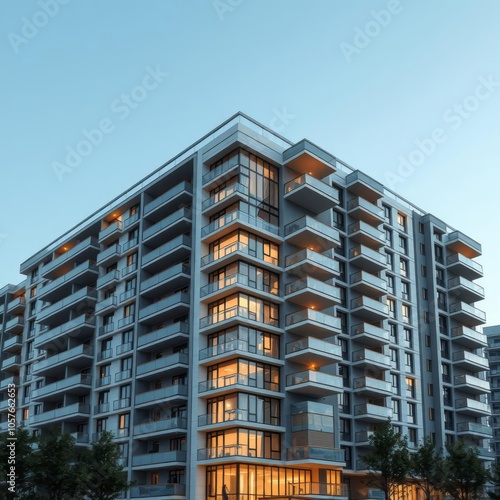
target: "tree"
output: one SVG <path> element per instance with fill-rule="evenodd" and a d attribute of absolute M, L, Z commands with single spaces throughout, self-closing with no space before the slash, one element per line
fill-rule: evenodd
<path fill-rule="evenodd" d="M 93 443 L 91 447 L 83 452 L 80 460 L 79 481 L 79 489 L 85 497 L 91 500 L 112 500 L 120 496 L 121 492 L 130 488 L 131 484 L 127 480 L 126 474 L 120 462 L 121 454 L 117 444 L 112 441 L 114 434 L 107 432 L 103 432 L 99 440 Z"/>
<path fill-rule="evenodd" d="M 444 461 L 444 477 L 443 490 L 450 494 L 454 498 L 458 500 L 472 500 L 478 498 L 481 492 L 489 478 L 489 472 L 479 458 L 477 450 L 461 441 L 446 446 L 448 454 Z"/>
<path fill-rule="evenodd" d="M 443 471 L 444 461 L 441 449 L 437 451 L 431 439 L 427 437 L 418 449 L 416 453 L 411 456 L 411 474 L 415 483 L 423 492 L 425 500 L 431 500 L 437 491 L 441 489 L 443 481 Z"/>
<path fill-rule="evenodd" d="M 493 485 L 494 491 L 488 491 L 488 496 L 493 500 L 500 500 L 500 464 L 494 464 L 490 470 L 490 479 Z"/>
<path fill-rule="evenodd" d="M 395 498 L 399 487 L 405 484 L 410 473 L 410 456 L 406 437 L 403 437 L 392 425 L 390 419 L 375 431 L 370 437 L 369 442 L 373 449 L 369 454 L 361 457 L 364 463 L 370 472 L 366 481 L 366 484 L 372 487 L 381 489 L 385 494 L 386 499 Z"/>
<path fill-rule="evenodd" d="M 77 491 L 78 483 L 78 467 L 76 463 L 75 441 L 74 437 L 68 434 L 61 435 L 60 430 L 56 428 L 49 430 L 47 433 L 39 438 L 38 450 L 33 453 L 34 460 L 33 469 L 33 475 L 37 490 L 37 499 L 61 500 L 72 500 L 76 498 L 82 498 Z"/>
<path fill-rule="evenodd" d="M 5 433 L 0 436 L 0 472 L 3 483 L 6 478 L 11 466 L 15 468 L 15 493 L 9 490 L 9 483 L 5 483 L 5 487 L 0 492 L 0 500 L 20 499 L 27 500 L 35 499 L 33 476 L 32 472 L 33 464 L 33 444 L 37 441 L 27 430 L 22 427 L 18 427 L 15 431 L 15 436 L 16 440 L 13 447 L 13 441 L 8 441 L 9 434 Z M 10 453 L 12 446 L 13 454 Z"/>

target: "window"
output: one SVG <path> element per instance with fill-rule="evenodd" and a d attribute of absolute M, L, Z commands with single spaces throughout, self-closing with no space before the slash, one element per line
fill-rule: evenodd
<path fill-rule="evenodd" d="M 429 324 L 429 312 L 427 311 L 423 311 L 423 317 L 424 323 Z"/>
<path fill-rule="evenodd" d="M 349 360 L 348 345 L 348 343 L 346 339 L 339 339 L 342 353 L 342 359 L 345 360 Z"/>
<path fill-rule="evenodd" d="M 151 485 L 155 486 L 159 485 L 159 473 L 157 472 L 152 472 L 151 475 Z"/>
<path fill-rule="evenodd" d="M 409 398 L 415 398 L 415 380 L 411 378 L 407 377 L 406 378 L 406 397 Z"/>
<path fill-rule="evenodd" d="M 418 226 L 419 228 L 419 232 L 420 234 L 424 234 L 424 224 L 421 222 L 419 222 Z"/>
<path fill-rule="evenodd" d="M 443 382 L 449 383 L 451 382 L 450 367 L 448 364 L 444 363 L 442 363 L 441 366 L 442 378 Z"/>
<path fill-rule="evenodd" d="M 428 383 L 428 395 L 432 397 L 434 395 L 433 392 L 433 385 L 432 383 Z"/>
<path fill-rule="evenodd" d="M 400 275 L 405 277 L 409 277 L 408 265 L 408 261 L 405 259 L 400 259 Z"/>
<path fill-rule="evenodd" d="M 386 252 L 386 260 L 387 266 L 392 272 L 393 268 L 393 254 L 390 252 Z"/>
<path fill-rule="evenodd" d="M 405 352 L 405 368 L 407 372 L 413 373 L 413 354 L 411 353 Z"/>
<path fill-rule="evenodd" d="M 169 474 L 168 481 L 169 484 L 185 484 L 185 471 L 182 469 L 176 469 L 172 470 L 169 470 Z"/>
<path fill-rule="evenodd" d="M 400 408 L 400 404 L 399 400 L 392 399 L 392 408 L 393 416 L 393 420 L 399 420 Z"/>
<path fill-rule="evenodd" d="M 339 289 L 340 300 L 340 304 L 341 306 L 346 307 L 347 303 L 347 295 L 346 288 L 339 286 L 337 286 L 338 291 Z"/>
<path fill-rule="evenodd" d="M 410 323 L 411 307 L 405 304 L 402 304 L 402 321 L 405 323 Z"/>
<path fill-rule="evenodd" d="M 386 243 L 388 246 L 392 246 L 392 230 L 388 228 L 385 228 L 385 235 Z"/>
<path fill-rule="evenodd" d="M 443 287 L 445 286 L 444 271 L 444 270 L 437 267 L 436 268 L 436 282 L 439 286 Z"/>
<path fill-rule="evenodd" d="M 384 205 L 383 204 L 384 214 L 385 220 L 390 223 L 391 221 L 391 207 Z"/>
<path fill-rule="evenodd" d="M 338 281 L 339 280 L 345 282 L 346 282 L 346 263 L 342 261 L 338 261 L 339 267 L 339 274 L 337 280 Z"/>
<path fill-rule="evenodd" d="M 334 210 L 333 213 L 333 226 L 338 229 L 342 231 L 346 230 L 345 229 L 345 224 L 344 215 L 338 211 Z"/>
<path fill-rule="evenodd" d="M 397 222 L 400 230 L 407 232 L 406 231 L 407 224 L 407 220 L 406 216 L 400 213 L 398 213 L 397 218 Z"/>
<path fill-rule="evenodd" d="M 348 367 L 344 365 L 339 365 L 339 375 L 342 377 L 343 381 L 343 387 L 350 387 L 349 367 Z"/>
<path fill-rule="evenodd" d="M 120 398 L 121 400 L 125 400 L 130 399 L 131 395 L 131 386 L 129 385 L 124 385 L 120 387 Z"/>
<path fill-rule="evenodd" d="M 410 286 L 408 282 L 401 281 L 402 298 L 405 300 L 410 300 Z"/>
<path fill-rule="evenodd" d="M 435 419 L 435 409 L 431 407 L 430 409 L 429 407 L 429 419 L 430 421 L 434 421 Z"/>
<path fill-rule="evenodd" d="M 386 275 L 387 287 L 387 291 L 392 294 L 394 295 L 394 277 L 390 275 Z"/>
<path fill-rule="evenodd" d="M 448 332 L 447 317 L 442 315 L 439 315 L 439 327 L 440 333 L 447 334 Z"/>
<path fill-rule="evenodd" d="M 425 245 L 424 243 L 420 243 L 419 250 L 420 248 L 420 253 L 421 255 L 425 255 Z"/>
<path fill-rule="evenodd" d="M 454 430 L 453 419 L 453 414 L 452 412 L 448 410 L 444 410 L 444 417 L 445 429 L 448 430 Z"/>
<path fill-rule="evenodd" d="M 118 415 L 118 436 L 123 437 L 124 437 L 128 436 L 129 432 L 130 420 L 130 415 L 129 413 L 126 413 Z"/>
<path fill-rule="evenodd" d="M 440 343 L 441 357 L 447 359 L 449 359 L 449 348 L 448 343 L 446 340 L 442 339 L 441 338 Z"/>
<path fill-rule="evenodd" d="M 425 345 L 426 347 L 430 347 L 431 345 L 431 336 L 429 335 L 425 335 Z"/>
<path fill-rule="evenodd" d="M 395 318 L 395 305 L 396 305 L 395 301 L 391 299 L 387 299 L 387 305 L 389 313 L 389 317 L 394 318 Z"/>
<path fill-rule="evenodd" d="M 389 349 L 391 358 L 391 364 L 394 369 L 398 369 L 398 354 L 396 349 L 391 348 Z"/>
<path fill-rule="evenodd" d="M 440 245 L 436 245 L 434 246 L 435 252 L 435 258 L 437 262 L 442 264 L 444 262 L 443 255 L 443 247 L 440 246 Z"/>
<path fill-rule="evenodd" d="M 408 431 L 408 437 L 409 445 L 412 447 L 416 447 L 417 445 L 417 429 L 413 428 L 409 428 Z"/>
<path fill-rule="evenodd" d="M 33 282 L 37 281 L 39 275 L 38 272 L 38 268 L 36 268 L 32 270 L 31 275 L 31 282 Z"/>
<path fill-rule="evenodd" d="M 341 236 L 339 238 L 339 244 L 334 250 L 334 252 L 336 255 L 345 256 L 345 247 L 346 249 L 345 242 L 345 238 Z"/>
<path fill-rule="evenodd" d="M 431 359 L 427 359 L 426 362 L 426 369 L 428 372 L 432 372 L 432 361 Z"/>
<path fill-rule="evenodd" d="M 423 300 L 428 300 L 428 289 L 426 288 L 422 288 L 422 296 Z"/>
<path fill-rule="evenodd" d="M 96 432 L 99 433 L 103 432 L 107 430 L 107 423 L 108 419 L 106 418 L 98 418 L 96 422 Z"/>
<path fill-rule="evenodd" d="M 389 329 L 390 341 L 395 344 L 397 344 L 397 327 L 395 324 L 391 323 L 389 323 Z"/>
<path fill-rule="evenodd" d="M 407 253 L 407 240 L 405 237 L 401 236 L 399 236 L 399 243 L 400 251 L 406 255 Z"/>
<path fill-rule="evenodd" d="M 447 387 L 443 387 L 443 392 L 442 390 L 443 396 L 443 402 L 445 406 L 452 406 L 451 393 L 451 389 Z"/>
<path fill-rule="evenodd" d="M 413 348 L 413 334 L 412 330 L 408 328 L 404 328 L 404 333 L 406 345 L 411 348 Z"/>
<path fill-rule="evenodd" d="M 438 308 L 444 311 L 446 311 L 447 310 L 446 295 L 445 293 L 438 291 L 437 294 L 438 304 Z"/>
<path fill-rule="evenodd" d="M 392 392 L 397 395 L 399 395 L 399 375 L 395 373 L 391 373 L 391 380 Z"/>
<path fill-rule="evenodd" d="M 139 214 L 140 208 L 140 204 L 136 204 L 130 208 L 130 216 L 132 216 L 138 214 Z"/>
<path fill-rule="evenodd" d="M 407 419 L 408 423 L 415 424 L 416 422 L 416 407 L 415 403 L 407 403 Z"/>
<path fill-rule="evenodd" d="M 350 420 L 340 418 L 340 439 L 344 441 L 350 441 L 352 440 L 351 433 L 351 425 Z"/>
<path fill-rule="evenodd" d="M 425 265 L 421 265 L 421 275 L 422 277 L 426 277 L 427 275 L 427 269 Z"/>
<path fill-rule="evenodd" d="M 345 413 L 350 414 L 350 394 L 346 392 L 339 394 L 338 399 L 339 397 L 339 410 L 341 413 Z"/>

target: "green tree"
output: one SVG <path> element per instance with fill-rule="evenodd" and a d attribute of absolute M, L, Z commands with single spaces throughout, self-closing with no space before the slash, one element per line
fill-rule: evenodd
<path fill-rule="evenodd" d="M 441 489 L 443 482 L 443 472 L 444 460 L 442 450 L 437 450 L 431 439 L 428 436 L 419 447 L 415 454 L 411 455 L 411 474 L 416 485 L 422 490 L 425 500 L 431 500 L 436 493 Z"/>
<path fill-rule="evenodd" d="M 443 490 L 457 500 L 473 500 L 479 497 L 485 485 L 489 479 L 489 472 L 479 458 L 477 450 L 461 441 L 446 446 L 448 455 L 444 460 L 444 477 Z"/>
<path fill-rule="evenodd" d="M 390 419 L 382 425 L 371 435 L 369 440 L 372 450 L 369 454 L 361 457 L 363 462 L 370 472 L 366 481 L 366 485 L 376 488 L 381 489 L 385 494 L 386 499 L 396 498 L 398 487 L 405 484 L 410 473 L 410 456 L 406 437 L 403 437 L 392 425 Z"/>
<path fill-rule="evenodd" d="M 38 450 L 34 452 L 33 476 L 37 490 L 37 499 L 60 500 L 68 500 L 81 499 L 82 497 L 78 492 L 77 488 L 79 484 L 78 476 L 79 468 L 76 463 L 75 440 L 72 435 L 66 434 L 62 435 L 59 429 L 55 428 L 50 430 L 39 438 Z"/>
<path fill-rule="evenodd" d="M 97 442 L 92 443 L 91 447 L 85 450 L 82 454 L 80 462 L 79 479 L 79 490 L 90 500 L 112 500 L 118 497 L 122 491 L 128 490 L 132 484 L 127 481 L 126 475 L 121 464 L 121 453 L 117 444 L 112 441 L 113 434 L 105 431 Z"/>
<path fill-rule="evenodd" d="M 9 499 L 30 500 L 36 498 L 32 472 L 33 468 L 33 446 L 36 440 L 27 430 L 22 427 L 18 427 L 15 431 L 16 442 L 8 440 L 9 435 L 5 433 L 0 436 L 0 472 L 2 479 L 2 488 L 0 491 L 0 500 L 11 500 Z M 9 483 L 4 483 L 11 466 L 15 468 L 15 493 L 9 490 Z M 16 458 L 10 455 L 11 447 Z M 13 457 L 16 462 L 12 462 Z"/>

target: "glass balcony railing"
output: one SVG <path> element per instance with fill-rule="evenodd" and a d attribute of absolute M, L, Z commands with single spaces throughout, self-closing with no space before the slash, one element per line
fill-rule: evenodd
<path fill-rule="evenodd" d="M 170 430 L 177 429 L 187 429 L 187 419 L 179 417 L 177 418 L 172 418 L 161 420 L 154 421 L 154 420 L 139 424 L 134 426 L 134 436 L 153 433 Z"/>
<path fill-rule="evenodd" d="M 341 449 L 336 449 L 306 446 L 295 446 L 287 449 L 287 460 L 293 461 L 294 460 L 306 460 L 310 459 L 315 460 L 322 460 L 330 462 L 345 462 L 345 451 Z"/>
<path fill-rule="evenodd" d="M 202 210 L 205 210 L 221 202 L 235 194 L 239 193 L 243 196 L 247 196 L 249 193 L 248 187 L 238 183 L 234 183 L 219 191 L 213 196 L 203 201 L 202 206 Z"/>
<path fill-rule="evenodd" d="M 263 280 L 259 281 L 254 281 L 250 280 L 249 276 L 239 273 L 234 274 L 204 286 L 201 288 L 200 293 L 201 297 L 217 292 L 234 285 L 240 285 L 260 291 L 275 295 L 279 295 L 278 284 L 277 280 L 274 286 L 270 286 L 263 283 Z"/>
<path fill-rule="evenodd" d="M 184 219 L 191 220 L 191 208 L 184 207 L 172 213 L 160 221 L 154 224 L 148 228 L 144 230 L 143 237 L 144 241 L 148 239 L 154 235 L 160 233 L 170 227 Z"/>
<path fill-rule="evenodd" d="M 281 458 L 281 454 L 279 451 L 270 453 L 270 456 L 266 457 L 263 454 L 260 448 L 255 447 L 251 447 L 248 445 L 241 445 L 229 445 L 217 447 L 201 449 L 198 450 L 198 460 L 209 460 L 224 457 L 244 457 L 265 458 L 275 459 L 279 460 Z"/>
<path fill-rule="evenodd" d="M 286 354 L 291 354 L 300 352 L 306 350 L 316 351 L 333 357 L 341 359 L 342 355 L 341 345 L 328 342 L 312 337 L 308 337 L 299 340 L 287 343 L 286 348 Z"/>
<path fill-rule="evenodd" d="M 245 319 L 247 320 L 264 322 L 264 318 L 259 319 L 256 313 L 242 306 L 235 306 L 200 319 L 200 328 L 205 328 L 209 326 L 217 324 L 230 319 L 237 318 Z M 265 323 L 271 326 L 278 326 L 278 319 L 266 318 Z"/>
<path fill-rule="evenodd" d="M 151 498 L 176 496 L 185 497 L 186 495 L 186 485 L 178 483 L 171 483 L 173 484 L 157 485 L 144 485 L 132 486 L 130 490 L 132 498 Z"/>
<path fill-rule="evenodd" d="M 200 361 L 229 353 L 240 352 L 246 354 L 256 354 L 261 356 L 265 356 L 278 359 L 280 354 L 270 349 L 265 349 L 263 344 L 255 345 L 250 345 L 248 341 L 241 339 L 234 339 L 229 341 L 205 348 L 200 351 L 199 356 Z"/>
<path fill-rule="evenodd" d="M 267 255 L 259 255 L 253 250 L 251 250 L 248 244 L 237 241 L 220 248 L 215 252 L 205 255 L 201 260 L 201 266 L 205 266 L 212 263 L 222 259 L 236 252 L 258 258 L 264 262 L 274 265 L 278 265 L 279 262 L 278 259 Z"/>
<path fill-rule="evenodd" d="M 301 372 L 289 374 L 287 376 L 287 387 L 292 387 L 297 385 L 313 383 L 322 385 L 337 389 L 343 389 L 343 384 L 342 377 L 322 372 L 310 370 L 306 370 Z"/>
<path fill-rule="evenodd" d="M 138 337 L 138 348 L 154 343 L 162 341 L 170 341 L 168 340 L 180 334 L 189 335 L 189 327 L 188 323 L 184 322 L 175 322 L 175 323 L 151 332 L 142 335 Z"/>
<path fill-rule="evenodd" d="M 237 221 L 247 225 L 259 228 L 275 235 L 279 235 L 279 227 L 266 222 L 260 218 L 254 217 L 240 210 L 236 210 L 218 218 L 218 219 L 213 222 L 203 227 L 201 231 L 202 237 L 205 237 L 218 230 L 232 223 Z"/>
<path fill-rule="evenodd" d="M 238 385 L 246 387 L 253 387 L 259 389 L 263 389 L 278 392 L 279 390 L 279 382 L 265 382 L 265 381 L 258 383 L 257 378 L 251 378 L 247 375 L 236 373 L 200 382 L 199 381 L 198 388 L 200 393 Z"/>
<path fill-rule="evenodd" d="M 153 403 L 157 404 L 157 401 L 162 400 L 178 397 L 187 397 L 188 393 L 187 385 L 173 385 L 154 390 L 136 394 L 135 400 L 135 404 L 138 405 Z"/>

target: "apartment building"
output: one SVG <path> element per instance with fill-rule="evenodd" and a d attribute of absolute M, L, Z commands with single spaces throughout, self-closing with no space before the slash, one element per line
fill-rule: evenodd
<path fill-rule="evenodd" d="M 127 498 L 211 500 L 232 500 L 345 498 L 358 499 L 380 498 L 380 492 L 367 487 L 363 480 L 367 471 L 361 459 L 378 424 L 390 418 L 414 447 L 428 434 L 440 445 L 460 438 L 477 446 L 485 462 L 494 459 L 490 448 L 488 363 L 483 354 L 487 337 L 475 329 L 486 320 L 474 304 L 485 297 L 482 288 L 473 281 L 482 276 L 480 244 L 398 196 L 373 179 L 306 140 L 293 144 L 240 112 L 20 265 L 27 281 L 0 289 L 0 318 L 2 326 L 2 391 L 12 382 L 18 384 L 18 420 L 40 434 L 53 425 L 75 436 L 78 446 L 86 446 L 104 430 L 113 431 L 130 478 L 136 482 Z M 0 403 L 1 429 L 6 430 L 5 401 Z"/>
<path fill-rule="evenodd" d="M 491 404 L 492 416 L 491 421 L 493 429 L 493 439 L 496 461 L 500 464 L 500 325 L 494 325 L 496 326 L 484 327 L 483 331 L 487 337 L 488 344 L 487 355 L 490 369 L 488 373 L 491 388 Z"/>

